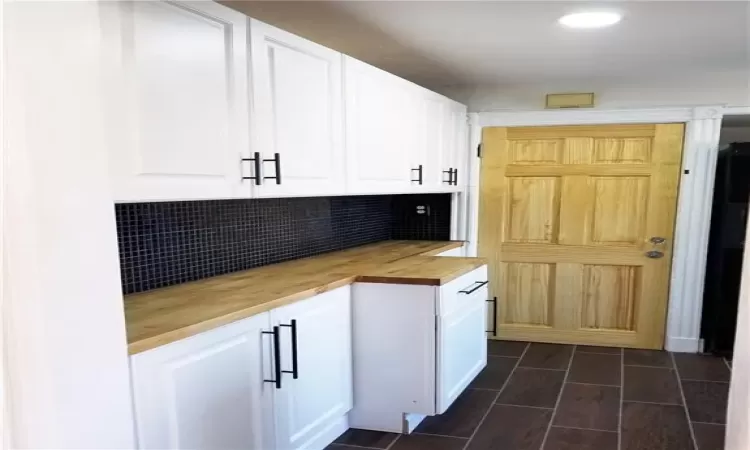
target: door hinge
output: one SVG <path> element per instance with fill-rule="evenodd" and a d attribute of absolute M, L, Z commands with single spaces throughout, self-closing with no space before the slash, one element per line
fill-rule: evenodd
<path fill-rule="evenodd" d="M 482 145 L 480 142 L 477 147 L 477 157 L 481 158 L 481 155 Z"/>

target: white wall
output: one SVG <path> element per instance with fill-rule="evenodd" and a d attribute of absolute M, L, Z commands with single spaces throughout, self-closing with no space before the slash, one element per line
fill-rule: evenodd
<path fill-rule="evenodd" d="M 7 328 L 8 394 L 14 448 L 63 449 L 134 448 L 134 431 L 114 211 L 107 180 L 106 137 L 102 131 L 101 52 L 97 2 L 6 2 L 4 34 L 6 55 L 3 115 L 4 196 L 5 234 L 3 285 L 5 308 L 3 319 Z"/>
<path fill-rule="evenodd" d="M 699 75 L 687 76 L 681 79 L 651 80 L 621 80 L 599 81 L 595 80 L 561 81 L 553 84 L 539 85 L 454 86 L 441 89 L 442 93 L 458 101 L 468 105 L 469 111 L 476 112 L 499 110 L 535 110 L 544 109 L 546 93 L 573 92 L 594 92 L 596 96 L 596 109 L 620 109 L 676 106 L 715 105 L 719 104 L 734 105 L 750 105 L 750 73 L 745 69 L 732 72 L 710 73 Z"/>

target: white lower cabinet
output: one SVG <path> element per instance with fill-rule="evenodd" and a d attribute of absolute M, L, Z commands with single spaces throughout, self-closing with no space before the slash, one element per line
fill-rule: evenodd
<path fill-rule="evenodd" d="M 139 449 L 186 449 L 321 450 L 348 428 L 347 414 L 352 405 L 351 325 L 350 286 L 338 289 L 150 350 L 131 356 L 131 365 Z"/>
<path fill-rule="evenodd" d="M 269 330 L 269 313 L 262 313 L 247 319 L 131 356 L 131 368 L 134 394 L 138 445 L 140 449 L 261 449 L 270 448 L 272 436 L 268 414 L 272 409 L 271 384 L 264 383 L 264 368 L 270 373 L 267 358 L 272 340 L 260 333 Z"/>
<path fill-rule="evenodd" d="M 276 449 L 282 450 L 303 449 L 322 449 L 348 428 L 345 415 L 352 407 L 351 293 L 350 285 L 271 311 L 271 323 L 281 327 L 281 347 L 282 387 L 274 391 Z"/>
<path fill-rule="evenodd" d="M 487 267 L 482 266 L 440 287 L 368 283 L 353 284 L 353 299 L 354 407 L 349 416 L 349 425 L 354 428 L 410 433 L 425 416 L 443 413 L 486 365 L 487 353 L 486 335 Z"/>

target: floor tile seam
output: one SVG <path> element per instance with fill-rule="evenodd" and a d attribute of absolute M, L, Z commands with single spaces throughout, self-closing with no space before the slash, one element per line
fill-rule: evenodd
<path fill-rule="evenodd" d="M 560 390 L 547 428 L 540 446 L 540 450 L 544 448 L 556 416 L 566 383 L 569 376 L 571 366 L 577 349 L 577 345 L 574 345 L 568 363 Z"/>
<path fill-rule="evenodd" d="M 528 342 L 521 355 L 516 362 L 513 368 L 509 374 L 507 378 L 495 396 L 490 406 L 480 420 L 475 429 L 470 436 L 465 444 L 462 448 L 462 450 L 466 450 L 469 446 L 490 413 L 494 407 L 497 401 L 505 388 L 508 384 L 511 378 L 523 357 L 524 357 L 530 345 Z"/>

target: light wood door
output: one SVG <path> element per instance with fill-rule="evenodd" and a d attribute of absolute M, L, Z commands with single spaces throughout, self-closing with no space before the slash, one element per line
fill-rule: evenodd
<path fill-rule="evenodd" d="M 260 333 L 269 329 L 269 313 L 261 313 L 250 318 L 132 356 L 131 363 L 138 442 L 141 450 L 188 449 L 252 449 L 275 448 L 273 441 L 273 423 L 270 418 L 273 407 L 271 391 L 275 390 L 274 385 L 263 381 L 273 377 L 270 356 L 273 350 L 270 337 Z"/>
<path fill-rule="evenodd" d="M 498 338 L 505 339 L 650 348 L 662 348 L 668 297 L 672 243 L 684 129 L 683 124 L 649 125 L 626 125 L 500 128 L 485 128 L 483 134 L 483 156 L 481 165 L 479 254 L 490 260 L 490 295 L 498 298 Z M 652 250 L 664 255 L 655 259 L 646 255 Z"/>
<path fill-rule="evenodd" d="M 240 160 L 248 151 L 247 61 L 247 18 L 242 14 L 212 2 L 137 2 L 103 2 L 102 9 L 103 36 L 108 48 L 104 60 L 111 64 L 110 81 L 113 87 L 106 92 L 109 133 L 123 138 L 113 140 L 109 156 L 114 201 L 140 201 L 208 199 L 252 196 L 250 183 L 242 181 Z M 246 176 L 251 168 L 244 166 Z"/>
<path fill-rule="evenodd" d="M 272 324 L 281 326 L 281 368 L 285 371 L 282 375 L 282 387 L 274 392 L 276 439 L 276 448 L 280 450 L 323 448 L 345 430 L 335 428 L 352 406 L 352 347 L 351 292 L 350 285 L 271 311 Z M 297 377 L 292 373 L 294 369 L 293 352 L 293 334 L 290 326 L 295 320 L 297 353 Z"/>
<path fill-rule="evenodd" d="M 259 152 L 265 161 L 261 165 L 261 172 L 264 179 L 257 190 L 257 196 L 267 197 L 280 196 L 340 195 L 345 193 L 345 171 L 343 119 L 342 55 L 338 52 L 261 22 L 250 20 L 253 112 L 253 151 Z M 280 159 L 278 165 L 273 161 L 277 152 Z M 280 183 L 276 182 L 277 167 L 280 173 Z"/>

